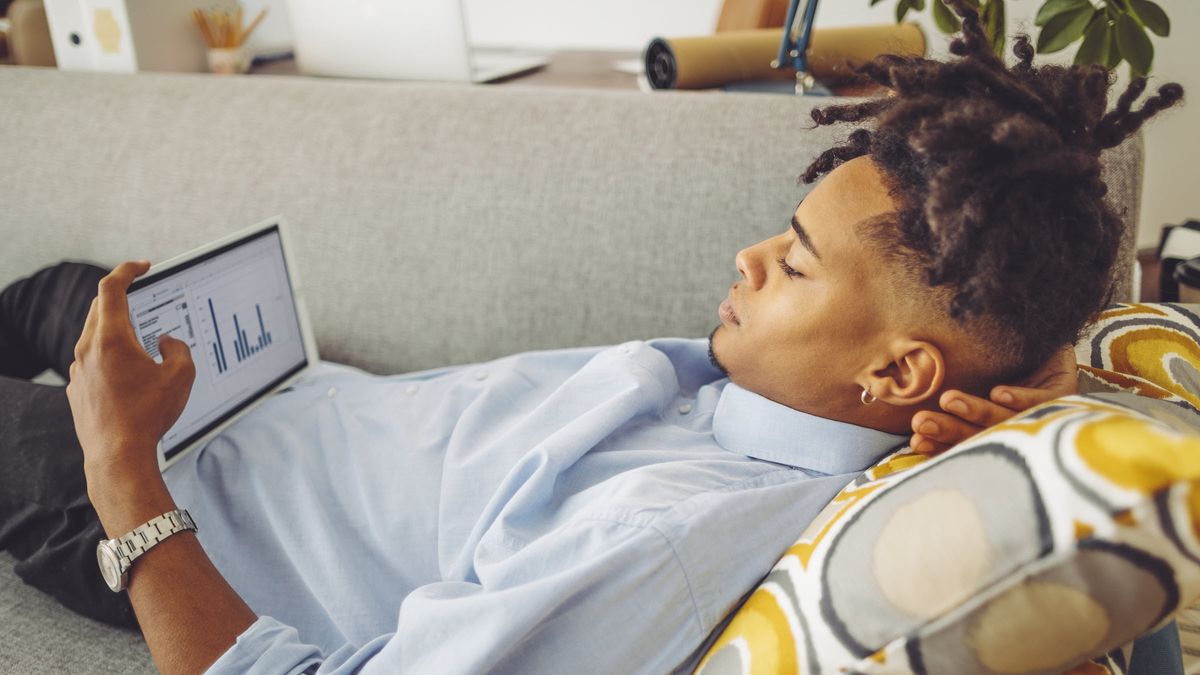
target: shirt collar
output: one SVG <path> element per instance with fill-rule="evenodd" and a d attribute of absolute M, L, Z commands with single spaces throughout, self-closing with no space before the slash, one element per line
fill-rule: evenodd
<path fill-rule="evenodd" d="M 908 441 L 906 436 L 892 434 L 865 427 L 823 418 L 784 406 L 729 382 L 724 387 L 713 415 L 713 432 L 716 441 L 726 450 L 751 457 L 830 475 L 863 471 L 883 455 Z"/>

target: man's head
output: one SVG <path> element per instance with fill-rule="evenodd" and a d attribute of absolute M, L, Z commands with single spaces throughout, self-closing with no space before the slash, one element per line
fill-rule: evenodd
<path fill-rule="evenodd" d="M 1136 80 L 1106 113 L 1111 74 L 1100 67 L 1032 66 L 1033 50 L 1026 37 L 1016 39 L 1017 64 L 1009 69 L 991 50 L 976 12 L 958 0 L 951 3 L 963 19 L 963 34 L 950 48 L 960 58 L 947 62 L 885 56 L 864 67 L 863 73 L 892 91 L 892 96 L 813 111 L 816 124 L 869 122 L 853 131 L 846 143 L 823 152 L 800 177 L 807 183 L 825 176 L 797 208 L 792 228 L 737 254 L 741 278 L 722 307 L 722 324 L 712 333 L 712 355 L 734 382 L 780 403 L 828 417 L 901 430 L 915 409 L 930 406 L 944 387 L 977 391 L 1027 376 L 1074 339 L 1107 300 L 1122 224 L 1103 198 L 1106 188 L 1100 177 L 1099 151 L 1119 144 L 1152 115 L 1182 98 L 1179 85 L 1166 84 L 1136 112 L 1130 108 L 1146 86 Z M 889 406 L 862 406 L 857 395 L 865 388 Z"/>

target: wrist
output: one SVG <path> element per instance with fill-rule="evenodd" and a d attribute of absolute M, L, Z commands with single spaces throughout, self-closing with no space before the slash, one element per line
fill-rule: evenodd
<path fill-rule="evenodd" d="M 145 479 L 160 472 L 158 467 L 157 442 L 134 438 L 120 438 L 118 439 L 106 439 L 102 442 L 84 446 L 84 471 L 90 485 L 93 481 L 120 482 L 127 477 L 135 479 Z"/>
<path fill-rule="evenodd" d="M 177 508 L 156 465 L 149 466 L 140 463 L 118 464 L 110 463 L 85 469 L 88 496 L 109 538 L 114 538 L 122 535 L 152 518 Z"/>

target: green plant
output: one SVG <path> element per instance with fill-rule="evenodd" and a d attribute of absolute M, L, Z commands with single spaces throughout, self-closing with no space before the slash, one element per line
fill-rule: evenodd
<path fill-rule="evenodd" d="M 1074 60 L 1078 64 L 1099 64 L 1113 70 L 1123 61 L 1128 63 L 1133 75 L 1144 76 L 1150 72 L 1155 50 L 1146 31 L 1165 38 L 1170 34 L 1170 21 L 1162 7 L 1150 0 L 1044 0 L 1034 20 L 1040 29 L 1036 42 L 1037 53 L 1054 53 L 1082 40 Z M 1002 54 L 1006 39 L 1006 0 L 963 0 L 979 11 L 983 26 L 997 54 Z M 924 11 L 928 3 L 935 22 L 941 32 L 949 34 L 959 31 L 960 21 L 944 0 L 896 0 L 896 19 L 899 24 L 910 11 Z M 884 0 L 870 0 L 873 7 Z"/>

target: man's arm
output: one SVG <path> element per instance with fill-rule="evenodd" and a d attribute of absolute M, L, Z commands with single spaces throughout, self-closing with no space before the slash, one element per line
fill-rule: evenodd
<path fill-rule="evenodd" d="M 149 262 L 125 262 L 101 281 L 76 349 L 67 390 L 76 429 L 83 450 L 88 493 L 109 538 L 120 536 L 154 517 L 177 508 L 158 469 L 155 449 L 159 439 L 179 416 L 187 400 L 195 371 L 186 344 L 164 335 L 159 342 L 163 363 L 157 364 L 138 344 L 128 317 L 126 290 L 134 278 L 146 272 Z M 130 573 L 128 594 L 157 667 L 164 673 L 197 673 L 209 667 L 257 617 L 217 571 L 190 530 L 169 537 L 136 560 Z"/>
<path fill-rule="evenodd" d="M 164 673 L 199 673 L 216 661 L 257 618 L 211 563 L 193 532 L 186 531 L 168 537 L 136 560 L 129 579 L 128 594 L 157 667 Z M 98 480 L 99 476 L 88 473 L 89 494 L 109 538 L 120 536 L 156 516 L 177 508 L 155 466 L 152 476 L 138 477 L 130 472 Z M 155 449 L 152 445 L 148 450 L 152 457 Z"/>

